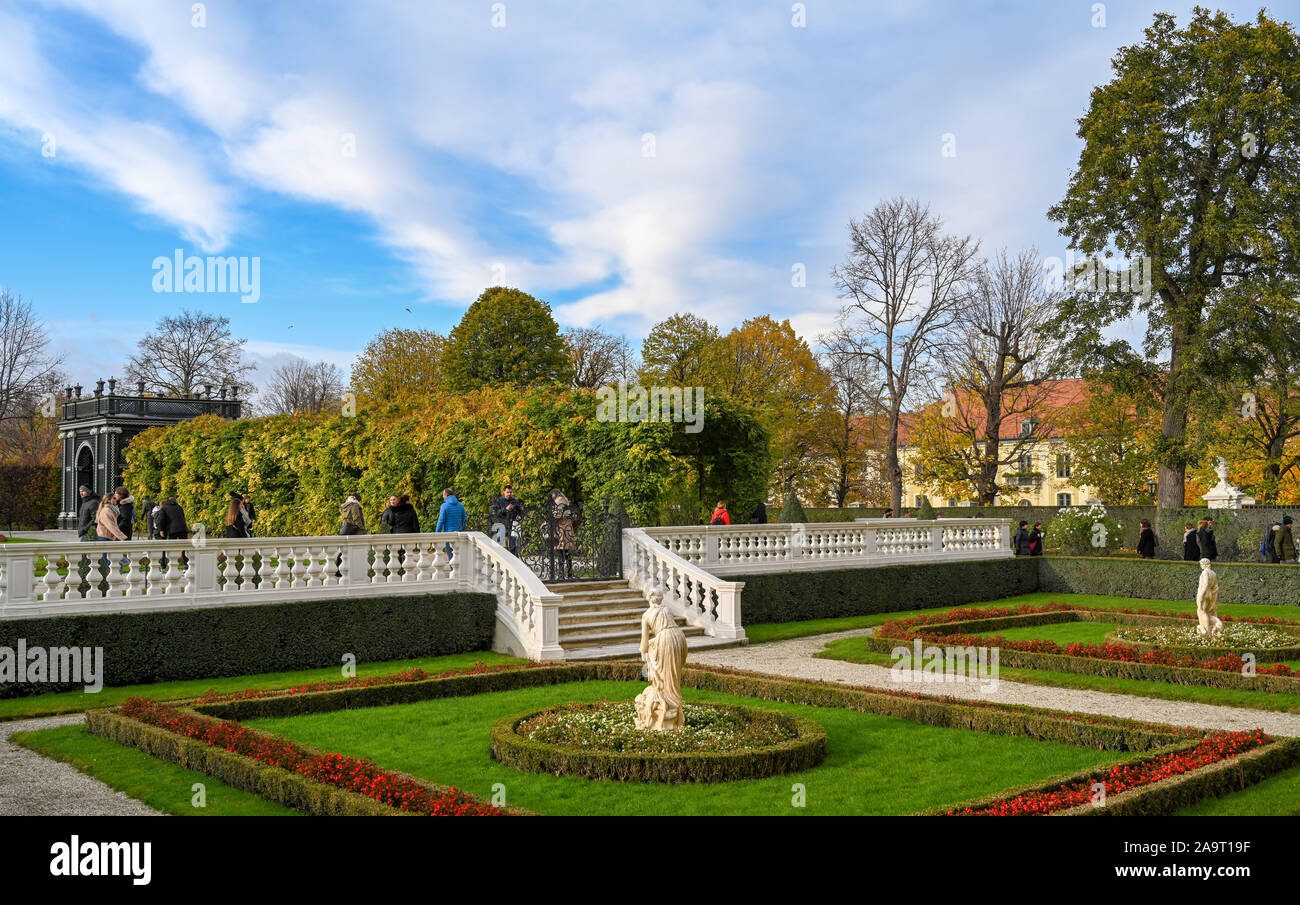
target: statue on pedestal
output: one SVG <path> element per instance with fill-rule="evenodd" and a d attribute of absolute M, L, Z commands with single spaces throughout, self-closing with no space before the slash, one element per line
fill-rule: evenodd
<path fill-rule="evenodd" d="M 1212 637 L 1221 636 L 1224 626 L 1217 615 L 1217 606 L 1219 591 L 1218 575 L 1213 571 L 1211 561 L 1204 558 L 1200 560 L 1201 573 L 1196 597 L 1199 635 Z"/>
<path fill-rule="evenodd" d="M 685 723 L 681 690 L 681 681 L 687 655 L 686 637 L 671 614 L 662 605 L 662 595 L 652 591 L 648 596 L 649 606 L 642 618 L 640 648 L 641 658 L 646 665 L 646 675 L 651 684 L 635 699 L 636 718 L 635 725 L 638 730 L 664 730 L 684 727 Z"/>

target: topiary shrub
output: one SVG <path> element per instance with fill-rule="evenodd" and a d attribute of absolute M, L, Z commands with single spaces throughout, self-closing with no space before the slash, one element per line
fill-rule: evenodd
<path fill-rule="evenodd" d="M 927 496 L 922 496 L 920 504 L 913 510 L 913 517 L 919 520 L 935 520 L 935 511 Z"/>
<path fill-rule="evenodd" d="M 805 511 L 795 493 L 790 492 L 785 495 L 778 519 L 778 523 L 806 523 L 808 519 Z"/>

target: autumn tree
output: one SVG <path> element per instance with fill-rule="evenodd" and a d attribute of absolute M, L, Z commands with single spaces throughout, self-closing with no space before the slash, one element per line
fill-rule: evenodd
<path fill-rule="evenodd" d="M 1160 435 L 1160 400 L 1150 375 L 1113 372 L 1106 374 L 1090 374 L 1086 390 L 1079 400 L 1060 415 L 1060 430 L 1066 452 L 1070 456 L 1071 476 L 1077 486 L 1085 486 L 1108 505 L 1149 505 L 1152 501 L 1146 485 L 1156 476 Z"/>
<path fill-rule="evenodd" d="M 353 364 L 351 370 L 351 388 L 356 394 L 378 400 L 405 402 L 426 398 L 440 388 L 442 383 L 442 358 L 447 339 L 435 331 L 424 329 L 390 328 L 373 338 Z"/>
<path fill-rule="evenodd" d="M 510 384 L 520 386 L 569 383 L 571 376 L 569 356 L 549 305 L 517 289 L 494 286 L 484 291 L 469 308 L 449 336 L 442 358 L 442 372 L 446 388 L 453 392 L 464 392 L 490 385 Z"/>
<path fill-rule="evenodd" d="M 125 370 L 129 379 L 144 382 L 146 391 L 165 396 L 195 396 L 204 384 L 236 386 L 247 393 L 251 387 L 245 376 L 255 367 L 241 362 L 241 351 L 247 340 L 233 337 L 229 318 L 185 309 L 180 315 L 161 317 L 154 331 L 139 339 L 136 354 L 131 357 Z"/>
<path fill-rule="evenodd" d="M 1157 13 L 1142 42 L 1122 48 L 1113 59 L 1114 79 L 1094 90 L 1077 132 L 1084 145 L 1063 200 L 1048 212 L 1077 249 L 1092 257 L 1113 251 L 1150 269 L 1150 290 L 1113 291 L 1112 285 L 1090 285 L 1071 293 L 1060 310 L 1060 323 L 1078 337 L 1079 354 L 1087 359 L 1101 344 L 1100 330 L 1139 311 L 1147 323 L 1142 352 L 1148 359 L 1167 356 L 1160 381 L 1161 436 L 1157 451 L 1160 507 L 1182 507 L 1188 468 L 1201 454 L 1187 433 L 1212 349 L 1207 341 L 1206 317 L 1228 317 L 1245 308 L 1253 286 L 1291 283 L 1300 271 L 1300 209 L 1294 201 L 1300 196 L 1300 41 L 1291 25 L 1260 12 L 1253 23 L 1237 24 L 1226 14 L 1197 7 L 1182 30 L 1171 14 Z"/>
<path fill-rule="evenodd" d="M 833 268 L 832 277 L 845 303 L 840 314 L 840 322 L 830 341 L 836 348 L 874 363 L 881 372 L 886 425 L 885 470 L 890 486 L 890 506 L 900 509 L 903 483 L 899 455 L 899 429 L 902 412 L 924 386 L 946 331 L 969 296 L 969 287 L 978 241 L 945 233 L 942 221 L 918 201 L 898 198 L 882 202 L 863 218 L 849 220 L 850 247 L 845 261 Z"/>
<path fill-rule="evenodd" d="M 635 378 L 634 357 L 627 337 L 606 332 L 597 327 L 576 327 L 564 331 L 563 336 L 571 365 L 572 385 L 576 388 L 594 388 L 620 382 L 632 382 Z"/>
<path fill-rule="evenodd" d="M 936 360 L 946 385 L 946 398 L 936 412 L 950 417 L 949 428 L 962 441 L 957 444 L 933 443 L 921 462 L 938 473 L 950 468 L 970 468 L 970 490 L 960 496 L 993 506 L 999 493 L 1009 492 L 1001 470 L 1018 460 L 1027 445 L 1041 440 L 1040 434 L 1018 432 L 1004 441 L 1004 423 L 1032 422 L 1052 393 L 1053 381 L 1063 375 L 1067 366 L 1059 331 L 1049 329 L 1060 295 L 1046 286 L 1041 262 L 1034 248 L 1012 255 L 1004 249 L 975 269 L 971 296 L 957 312 Z M 947 455 L 948 462 L 933 461 L 932 457 Z"/>
<path fill-rule="evenodd" d="M 720 338 L 719 330 L 704 319 L 693 314 L 686 313 L 675 315 L 654 325 L 643 342 L 639 375 L 642 383 L 646 385 L 677 386 L 703 386 L 708 382 L 713 365 L 713 356 Z"/>

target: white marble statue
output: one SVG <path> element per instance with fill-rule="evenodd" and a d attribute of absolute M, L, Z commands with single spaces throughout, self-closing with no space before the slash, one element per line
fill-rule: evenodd
<path fill-rule="evenodd" d="M 1219 584 L 1217 575 L 1213 570 L 1211 561 L 1204 558 L 1200 560 L 1201 573 L 1196 597 L 1199 635 L 1213 637 L 1222 635 L 1223 625 L 1217 614 L 1217 605 L 1219 593 Z"/>
<path fill-rule="evenodd" d="M 635 700 L 636 716 L 636 728 L 642 730 L 664 730 L 684 727 L 685 723 L 681 690 L 681 681 L 687 655 L 687 645 L 685 636 L 668 610 L 662 606 L 662 595 L 652 591 L 648 596 L 649 606 L 642 618 L 640 650 L 650 684 Z"/>

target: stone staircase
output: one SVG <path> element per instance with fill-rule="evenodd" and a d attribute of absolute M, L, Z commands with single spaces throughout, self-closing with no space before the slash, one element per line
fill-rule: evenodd
<path fill-rule="evenodd" d="M 624 580 L 562 582 L 548 585 L 548 590 L 563 597 L 559 610 L 559 641 L 565 652 L 565 660 L 608 659 L 639 656 L 640 620 L 646 608 L 645 598 Z M 686 637 L 689 650 L 731 647 L 747 642 L 709 638 L 700 627 L 686 625 L 679 617 L 678 622 Z"/>

